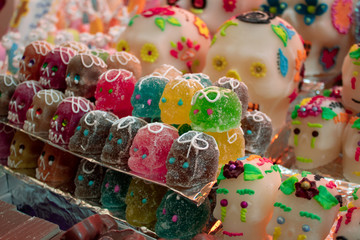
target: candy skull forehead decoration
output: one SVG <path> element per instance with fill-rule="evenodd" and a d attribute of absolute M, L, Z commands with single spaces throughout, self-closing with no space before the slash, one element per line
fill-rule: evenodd
<path fill-rule="evenodd" d="M 11 98 L 16 88 L 19 83 L 17 79 L 11 75 L 3 74 L 1 75 L 0 76 L 0 116 L 5 116 L 8 114 L 9 104 Z"/>
<path fill-rule="evenodd" d="M 212 86 L 212 83 L 208 75 L 207 75 L 203 73 L 188 73 L 183 75 L 183 78 L 188 79 L 192 79 L 200 83 L 204 88 L 207 87 Z"/>
<path fill-rule="evenodd" d="M 214 36 L 212 45 L 208 51 L 206 65 L 203 71 L 207 75 L 211 76 L 213 81 L 224 76 L 233 78 L 243 81 L 248 88 L 249 101 L 260 105 L 260 110 L 265 113 L 272 119 L 273 125 L 275 131 L 279 130 L 285 122 L 288 108 L 291 102 L 296 96 L 296 92 L 299 82 L 302 78 L 302 66 L 306 56 L 302 41 L 300 36 L 291 25 L 282 19 L 259 11 L 243 13 L 242 14 L 225 22 Z"/>
<path fill-rule="evenodd" d="M 79 53 L 84 53 L 88 51 L 89 49 L 86 45 L 80 42 L 74 41 L 67 41 L 61 44 L 60 45 L 60 46 L 65 47 L 71 48 L 72 49 Z"/>
<path fill-rule="evenodd" d="M 266 226 L 272 213 L 277 190 L 281 183 L 281 176 L 279 167 L 275 165 L 268 159 L 256 155 L 252 155 L 241 160 L 231 161 L 228 164 L 224 165 L 218 178 L 219 181 L 216 200 L 216 207 L 214 210 L 214 217 L 222 221 L 224 238 L 229 239 L 241 236 L 247 239 L 267 239 Z"/>
<path fill-rule="evenodd" d="M 38 91 L 42 90 L 42 88 L 40 84 L 36 81 L 27 81 L 20 84 L 16 87 L 15 91 L 10 100 L 9 105 L 8 119 L 10 123 L 21 126 L 23 125 L 25 120 L 26 120 L 26 113 L 29 107 L 31 106 L 33 98 Z"/>
<path fill-rule="evenodd" d="M 39 80 L 40 74 L 40 67 L 44 59 L 47 54 L 51 49 L 52 48 L 50 44 L 44 41 L 35 41 L 26 46 L 23 56 L 20 62 L 19 77 L 19 81 L 21 82 L 29 80 Z"/>
<path fill-rule="evenodd" d="M 341 103 L 337 99 L 317 96 L 310 99 L 304 99 L 301 105 L 296 105 L 292 113 L 292 131 L 289 144 L 294 147 L 294 151 L 296 158 L 296 166 L 297 166 L 303 169 L 310 169 L 325 165 L 331 162 L 337 158 L 341 150 L 341 142 L 333 136 L 342 136 L 348 117 Z"/>
<path fill-rule="evenodd" d="M 83 53 L 73 57 L 68 65 L 67 70 L 66 76 L 65 80 L 66 80 L 67 87 L 65 91 L 66 96 L 81 96 L 89 99 L 93 97 L 96 89 L 96 85 L 99 77 L 102 73 L 106 71 L 107 66 L 104 61 L 100 58 L 88 53 Z"/>
<path fill-rule="evenodd" d="M 47 54 L 44 60 L 40 69 L 40 83 L 44 88 L 49 89 L 54 89 L 62 91 L 65 91 L 66 87 L 66 83 L 65 80 L 67 67 L 72 57 L 73 57 L 78 53 L 71 48 L 63 47 L 56 47 Z"/>
<path fill-rule="evenodd" d="M 175 79 L 175 78 L 183 75 L 181 71 L 178 70 L 178 69 L 171 65 L 165 64 L 163 64 L 161 65 L 155 69 L 151 75 L 157 76 L 159 77 L 168 78 L 166 79 L 171 80 Z"/>
<path fill-rule="evenodd" d="M 141 61 L 143 74 L 144 75 L 150 74 L 156 68 L 165 63 L 172 65 L 184 72 L 201 72 L 205 64 L 205 57 L 210 45 L 210 35 L 205 23 L 199 18 L 193 14 L 183 9 L 174 7 L 167 6 L 165 7 L 159 7 L 145 10 L 139 15 L 131 19 L 127 27 L 120 37 L 117 47 L 132 53 Z"/>
<path fill-rule="evenodd" d="M 342 67 L 342 79 L 343 85 L 342 90 L 342 94 L 341 98 L 345 108 L 353 112 L 353 114 L 360 112 L 360 99 L 358 95 L 358 89 L 360 89 L 360 79 L 358 75 L 360 68 L 359 64 L 360 62 L 360 49 L 358 44 L 354 44 L 350 49 L 348 53 L 345 57 Z"/>
<path fill-rule="evenodd" d="M 50 127 L 50 121 L 57 108 L 58 104 L 66 97 L 63 93 L 57 90 L 48 89 L 46 90 L 41 90 L 33 97 L 33 101 L 26 114 L 26 119 L 24 124 L 24 128 L 26 131 L 38 133 L 45 133 L 47 134 Z"/>
<path fill-rule="evenodd" d="M 133 73 L 136 79 L 140 79 L 140 78 L 142 74 L 142 70 L 140 60 L 134 55 L 125 51 L 120 51 L 122 52 L 116 52 L 110 55 L 107 60 L 106 62 L 108 66 L 108 69 L 124 69 L 129 71 Z"/>
<path fill-rule="evenodd" d="M 95 109 L 95 106 L 88 100 L 82 97 L 68 97 L 63 100 L 58 106 L 50 122 L 49 137 L 50 141 L 57 144 L 67 146 L 69 142 L 70 138 L 74 133 L 79 121 L 83 115 Z"/>
<path fill-rule="evenodd" d="M 341 197 L 336 190 L 336 186 L 333 182 L 329 182 L 320 176 L 310 174 L 306 172 L 301 173 L 290 177 L 282 183 L 279 189 L 274 206 L 274 211 L 272 218 L 267 227 L 267 232 L 273 236 L 273 239 L 279 240 L 286 239 L 325 239 L 329 232 L 337 215 L 338 211 L 340 207 Z"/>
<path fill-rule="evenodd" d="M 95 93 L 96 103 L 95 101 L 96 108 L 101 110 L 108 111 L 113 113 L 119 117 L 123 117 L 131 115 L 133 108 L 130 101 L 134 91 L 136 80 L 132 72 L 122 69 L 112 69 L 103 73 L 99 78 L 96 89 Z"/>

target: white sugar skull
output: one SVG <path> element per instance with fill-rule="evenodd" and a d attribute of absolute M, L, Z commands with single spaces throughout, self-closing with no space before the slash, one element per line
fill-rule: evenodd
<path fill-rule="evenodd" d="M 0 116 L 5 116 L 8 114 L 9 104 L 11 98 L 14 93 L 16 88 L 18 84 L 18 80 L 12 75 L 2 74 L 0 76 Z"/>
<path fill-rule="evenodd" d="M 341 139 L 346 124 L 348 120 L 348 116 L 345 111 L 341 103 L 337 99 L 318 96 L 316 96 L 310 99 L 305 99 L 300 105 L 296 105 L 291 115 L 292 119 L 292 131 L 289 141 L 289 145 L 293 146 L 296 159 L 296 166 L 302 169 L 311 169 L 328 164 L 337 158 L 341 151 Z"/>
<path fill-rule="evenodd" d="M 73 57 L 78 53 L 70 48 L 64 47 L 56 47 L 49 52 L 46 56 L 44 60 L 40 69 L 40 78 L 39 80 L 41 85 L 46 89 L 53 89 L 63 91 L 66 89 L 66 84 L 65 80 L 67 67 L 72 57 Z"/>
<path fill-rule="evenodd" d="M 85 53 L 74 56 L 70 61 L 67 68 L 66 78 L 65 78 L 67 86 L 65 93 L 66 96 L 79 96 L 84 97 L 89 99 L 93 97 L 96 89 L 96 85 L 99 77 L 102 73 L 106 71 L 107 67 L 104 61 L 100 58 L 95 56 L 90 53 Z"/>
<path fill-rule="evenodd" d="M 26 119 L 24 123 L 24 130 L 31 132 L 39 133 L 43 133 L 47 134 L 50 127 L 50 122 L 57 108 L 60 103 L 65 97 L 63 93 L 57 90 L 48 89 L 46 90 L 41 90 L 33 97 L 33 101 L 26 114 Z"/>
<path fill-rule="evenodd" d="M 95 109 L 95 106 L 88 100 L 82 97 L 66 97 L 59 105 L 54 114 L 50 123 L 49 136 L 49 140 L 54 143 L 65 146 L 65 147 L 69 144 L 70 138 L 74 133 L 77 126 L 82 116 L 87 113 Z"/>
<path fill-rule="evenodd" d="M 74 135 L 70 139 L 69 145 L 69 149 L 77 153 L 83 154 L 87 156 L 96 155 L 100 155 L 105 144 L 106 139 L 109 133 L 109 131 L 112 125 L 118 118 L 114 114 L 107 112 L 98 110 L 94 110 L 87 113 L 81 118 L 77 127 Z"/>
<path fill-rule="evenodd" d="M 259 11 L 243 13 L 223 23 L 213 38 L 213 43 L 208 52 L 207 56 L 206 65 L 203 72 L 211 77 L 213 82 L 224 76 L 233 78 L 243 81 L 248 88 L 249 102 L 259 104 L 259 110 L 265 113 L 271 118 L 275 134 L 285 123 L 288 109 L 291 101 L 295 99 L 299 82 L 302 78 L 302 66 L 306 56 L 301 37 L 291 25 L 282 19 Z"/>
<path fill-rule="evenodd" d="M 345 212 L 341 212 L 339 217 L 337 221 L 336 228 L 334 235 L 334 239 L 339 240 L 356 240 L 360 235 L 359 223 L 360 221 L 360 208 L 358 207 L 349 207 Z"/>
<path fill-rule="evenodd" d="M 307 49 L 308 57 L 305 63 L 305 77 L 328 82 L 334 82 L 335 78 L 341 73 L 342 62 L 349 48 L 355 41 L 353 36 L 354 10 L 355 1 L 349 0 L 312 0 L 314 1 L 302 0 L 272 1 L 268 0 L 264 1 L 263 9 L 278 15 L 291 24 L 299 33 L 302 37 L 305 45 Z"/>
<path fill-rule="evenodd" d="M 302 175 L 298 174 L 290 177 L 281 184 L 277 194 L 272 217 L 266 229 L 268 234 L 272 235 L 274 240 L 297 239 L 325 239 L 329 232 L 335 220 L 340 207 L 341 197 L 337 191 L 336 186 L 333 182 L 329 182 L 320 176 L 309 174 L 303 171 Z"/>
<path fill-rule="evenodd" d="M 270 219 L 273 211 L 277 190 L 281 183 L 280 169 L 269 160 L 256 155 L 252 155 L 241 160 L 231 161 L 223 167 L 218 179 L 219 183 L 216 191 L 217 195 L 216 200 L 216 206 L 214 210 L 214 217 L 222 221 L 224 239 L 267 239 L 266 226 Z"/>
<path fill-rule="evenodd" d="M 10 100 L 9 105 L 8 119 L 10 123 L 20 126 L 23 126 L 24 122 L 26 119 L 26 113 L 30 106 L 31 106 L 33 98 L 38 91 L 42 90 L 42 88 L 38 81 L 27 81 L 20 84 L 16 87 L 15 91 Z"/>
<path fill-rule="evenodd" d="M 200 18 L 184 9 L 168 6 L 164 6 L 145 10 L 130 21 L 127 27 L 120 37 L 117 45 L 117 49 L 123 49 L 133 54 L 140 60 L 142 65 L 143 75 L 147 75 L 151 73 L 162 64 L 169 64 L 174 66 L 184 72 L 201 72 L 204 67 L 206 55 L 210 45 L 210 33 L 204 22 Z"/>

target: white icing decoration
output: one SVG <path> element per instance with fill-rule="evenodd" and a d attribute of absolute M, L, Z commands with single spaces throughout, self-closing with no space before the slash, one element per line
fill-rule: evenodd
<path fill-rule="evenodd" d="M 81 59 L 82 63 L 82 65 L 86 68 L 90 68 L 94 65 L 103 68 L 107 68 L 107 66 L 105 62 L 102 59 L 91 54 L 88 54 L 84 53 L 79 55 Z M 86 63 L 85 58 L 86 57 L 90 58 L 90 63 Z"/>
<path fill-rule="evenodd" d="M 18 161 L 15 165 L 16 160 L 12 160 L 9 155 L 8 160 L 8 166 L 11 168 L 18 168 L 18 166 L 24 161 L 22 160 Z"/>
<path fill-rule="evenodd" d="M 120 52 L 117 52 L 110 56 L 110 60 L 111 62 L 115 62 L 115 59 L 113 58 L 116 58 L 117 62 L 124 66 L 128 64 L 131 61 L 140 64 L 140 63 L 139 59 L 135 56 L 124 51 Z"/>
<path fill-rule="evenodd" d="M 59 46 L 61 47 L 57 47 L 50 52 L 54 54 L 57 52 L 58 52 L 61 58 L 63 64 L 64 64 L 68 65 L 71 59 L 71 58 L 75 56 L 76 52 L 73 51 L 76 51 L 72 49 L 67 47 L 63 47 Z M 66 61 L 65 57 L 66 55 L 67 59 Z"/>
<path fill-rule="evenodd" d="M 271 122 L 271 119 L 265 114 L 261 115 L 261 112 L 256 110 L 253 111 L 254 114 L 250 113 L 252 112 L 247 112 L 246 117 L 252 118 L 255 122 L 260 122 L 264 121 L 264 116 L 265 118 L 268 122 Z"/>
<path fill-rule="evenodd" d="M 190 79 L 187 79 L 181 76 L 177 76 L 173 81 L 178 81 L 173 87 L 172 85 L 172 89 L 176 88 L 179 85 L 184 82 L 186 82 L 186 85 L 190 88 L 195 88 L 194 84 L 195 85 L 198 84 L 202 87 L 204 86 L 199 82 L 195 81 L 195 82 L 190 81 Z"/>
<path fill-rule="evenodd" d="M 187 157 L 188 159 L 191 149 L 191 147 L 193 147 L 198 150 L 205 150 L 209 148 L 209 144 L 205 139 L 199 138 L 201 137 L 203 133 L 202 132 L 190 131 L 185 134 L 181 135 L 177 140 L 177 142 L 181 144 L 190 143 L 187 153 Z M 195 135 L 189 140 L 184 140 L 183 138 L 186 136 L 193 133 L 195 133 Z M 205 143 L 205 147 L 202 147 L 197 144 L 197 141 Z"/>
<path fill-rule="evenodd" d="M 136 122 L 135 117 L 129 116 L 122 118 L 118 120 L 113 124 L 116 124 L 117 125 L 117 129 L 119 129 L 117 130 L 127 128 L 131 125 Z"/>
<path fill-rule="evenodd" d="M 72 112 L 75 113 L 79 113 L 81 109 L 82 112 L 89 112 L 91 109 L 91 102 L 81 97 L 68 97 L 63 100 L 63 103 L 71 103 L 72 108 Z"/>
<path fill-rule="evenodd" d="M 40 55 L 44 56 L 51 50 L 46 47 L 50 46 L 49 44 L 43 41 L 34 41 L 36 42 L 32 42 L 31 44 L 33 47 L 36 53 L 36 54 L 40 54 Z"/>
<path fill-rule="evenodd" d="M 63 138 L 62 134 L 59 133 L 59 134 L 54 133 L 51 128 L 49 131 L 49 137 L 50 141 L 57 143 L 62 142 L 60 143 L 65 144 L 65 142 Z M 56 124 L 58 123 L 56 122 L 55 122 Z"/>
<path fill-rule="evenodd" d="M 224 84 L 229 83 L 232 89 L 233 90 L 237 89 L 240 85 L 240 81 L 239 81 L 235 79 L 226 77 L 223 77 L 219 79 L 218 82 L 221 85 L 226 85 Z M 248 86 L 244 85 L 246 88 L 247 90 L 247 87 Z"/>
<path fill-rule="evenodd" d="M 35 81 L 27 81 L 21 84 L 26 84 L 26 86 L 30 89 L 32 89 L 34 94 L 36 94 L 38 92 L 38 88 L 39 90 L 43 89 L 35 84 L 36 83 L 38 82 Z"/>
<path fill-rule="evenodd" d="M 102 114 L 105 119 L 106 120 L 112 123 L 113 123 L 115 122 L 108 118 L 107 119 L 107 115 L 108 113 L 104 111 L 99 110 L 96 110 L 92 111 L 86 114 L 85 119 L 84 117 L 84 122 L 89 126 L 93 126 L 97 124 L 98 123 L 96 115 L 98 114 Z M 89 116 L 93 116 L 95 117 L 94 121 L 90 123 L 88 120 Z"/>
<path fill-rule="evenodd" d="M 232 143 L 236 142 L 237 138 L 237 135 L 235 131 L 230 137 L 229 135 L 229 131 L 225 132 L 227 133 L 227 140 L 229 144 L 234 144 Z"/>
<path fill-rule="evenodd" d="M 150 75 L 145 76 L 141 78 L 140 78 L 138 86 L 139 90 L 141 90 L 141 87 L 144 81 L 152 80 L 152 78 L 158 78 L 160 80 L 164 81 L 169 82 L 169 79 L 165 77 L 161 76 L 158 76 L 154 74 L 150 74 Z"/>
<path fill-rule="evenodd" d="M 46 172 L 48 173 L 44 176 L 43 172 L 39 172 L 38 168 L 36 168 L 36 178 L 40 180 L 45 181 L 46 179 L 50 173 L 51 172 Z M 50 166 L 50 163 L 49 164 Z"/>
<path fill-rule="evenodd" d="M 176 71 L 179 75 L 182 75 L 182 72 L 181 72 L 173 66 L 172 65 L 164 64 L 162 66 L 167 68 L 167 69 L 164 74 L 162 74 L 158 72 L 153 72 L 151 75 L 164 77 L 172 70 Z"/>
<path fill-rule="evenodd" d="M 11 75 L 4 74 L 3 77 L 4 84 L 8 87 L 12 86 L 16 86 L 18 85 L 13 76 Z"/>
<path fill-rule="evenodd" d="M 0 124 L 0 133 L 10 134 L 11 133 L 15 132 L 15 129 L 14 129 L 10 127 L 8 127 L 4 124 Z"/>
<path fill-rule="evenodd" d="M 88 49 L 89 48 L 85 45 L 79 42 L 72 41 L 69 41 L 65 42 L 59 45 L 65 47 L 69 47 L 75 50 L 80 53 L 86 52 Z"/>
<path fill-rule="evenodd" d="M 56 104 L 60 102 L 64 99 L 64 96 L 62 92 L 56 90 L 50 89 L 46 89 L 48 90 L 41 90 L 35 95 L 40 99 L 45 98 L 45 102 L 47 105 L 51 105 Z"/>
<path fill-rule="evenodd" d="M 90 174 L 94 172 L 96 167 L 96 166 L 94 163 L 91 170 L 87 170 L 85 167 L 85 166 L 88 162 L 86 160 L 82 166 L 82 171 L 87 174 Z"/>
<path fill-rule="evenodd" d="M 177 132 L 176 128 L 173 127 L 162 123 L 149 123 L 151 124 L 146 124 L 148 125 L 143 127 L 147 127 L 148 131 L 152 133 L 157 134 L 161 132 L 165 128 L 173 130 Z M 154 126 L 158 126 L 160 128 L 157 130 L 152 129 L 153 125 Z"/>
<path fill-rule="evenodd" d="M 232 91 L 228 89 L 217 90 L 219 89 L 216 87 L 207 87 L 209 88 L 198 90 L 195 94 L 193 98 L 192 97 L 191 105 L 194 105 L 197 99 L 197 98 L 201 99 L 205 97 L 205 98 L 208 102 L 213 103 L 220 99 L 223 92 L 224 93 L 228 93 Z M 214 99 L 210 99 L 207 95 L 209 93 L 213 93 L 213 92 L 217 94 L 215 98 Z M 228 98 L 228 96 L 224 94 L 222 95 L 227 98 Z"/>
<path fill-rule="evenodd" d="M 125 77 L 122 79 L 126 81 L 132 78 L 133 77 L 133 73 L 124 69 L 118 70 L 120 69 L 111 69 L 101 74 L 100 79 L 105 79 L 106 82 L 113 82 L 117 80 L 121 75 L 125 75 Z M 109 74 L 113 73 L 111 72 L 117 72 L 115 76 L 111 79 L 109 78 Z M 127 74 L 128 72 L 128 76 L 126 76 L 126 72 Z"/>

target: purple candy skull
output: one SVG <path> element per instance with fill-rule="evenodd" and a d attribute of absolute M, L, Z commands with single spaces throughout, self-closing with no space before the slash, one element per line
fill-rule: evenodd
<path fill-rule="evenodd" d="M 49 137 L 50 141 L 59 145 L 67 146 L 70 140 L 70 138 L 74 133 L 77 126 L 82 116 L 87 113 L 95 109 L 95 106 L 88 100 L 82 97 L 68 97 L 63 100 L 59 105 L 50 123 Z"/>
<path fill-rule="evenodd" d="M 76 51 L 70 48 L 66 47 L 56 47 L 47 54 L 44 60 L 40 69 L 40 84 L 46 89 L 54 89 L 62 91 L 65 91 L 66 87 L 66 83 L 65 80 L 67 67 L 72 57 L 74 57 L 77 53 Z"/>
<path fill-rule="evenodd" d="M 33 98 L 36 93 L 42 89 L 41 85 L 36 81 L 31 80 L 33 81 L 27 81 L 22 83 L 18 85 L 9 103 L 9 107 L 8 118 L 9 122 L 16 125 L 21 126 L 23 125 L 25 120 L 26 120 L 26 113 L 29 107 L 31 106 Z"/>

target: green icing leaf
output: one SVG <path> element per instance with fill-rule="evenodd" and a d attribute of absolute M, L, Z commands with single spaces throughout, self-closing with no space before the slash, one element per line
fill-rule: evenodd
<path fill-rule="evenodd" d="M 306 171 L 302 171 L 301 176 L 304 177 L 305 177 L 309 174 L 311 174 L 311 172 Z"/>
<path fill-rule="evenodd" d="M 338 115 L 334 112 L 334 111 L 329 108 L 325 107 L 321 107 L 322 111 L 322 119 L 328 120 L 332 119 Z"/>
<path fill-rule="evenodd" d="M 323 92 L 323 96 L 328 97 L 330 97 L 331 92 L 333 92 L 329 89 L 325 89 Z"/>
<path fill-rule="evenodd" d="M 298 114 L 298 110 L 300 107 L 300 105 L 296 105 L 292 113 L 291 114 L 291 118 L 293 119 L 297 118 Z"/>
<path fill-rule="evenodd" d="M 359 130 L 360 130 L 360 117 L 359 119 L 355 120 L 352 126 L 351 127 L 351 128 L 355 128 Z"/>
<path fill-rule="evenodd" d="M 216 41 L 217 39 L 217 35 L 214 35 L 212 39 L 211 44 L 212 46 Z"/>
<path fill-rule="evenodd" d="M 348 207 L 347 206 L 343 206 L 341 207 L 340 207 L 339 211 L 344 212 L 342 211 L 347 211 L 348 209 Z"/>
<path fill-rule="evenodd" d="M 252 181 L 264 178 L 264 177 L 260 169 L 257 167 L 251 164 L 245 164 L 244 167 L 244 180 L 247 181 Z"/>
<path fill-rule="evenodd" d="M 156 17 L 155 20 L 156 27 L 157 26 L 162 30 L 160 31 L 164 31 L 165 29 L 165 23 L 166 23 L 164 19 L 165 18 L 160 17 Z"/>
<path fill-rule="evenodd" d="M 339 204 L 338 200 L 327 190 L 327 188 L 321 185 L 321 186 L 318 187 L 319 193 L 318 195 L 314 196 L 314 198 L 324 209 L 328 210 L 337 205 L 338 204 Z"/>
<path fill-rule="evenodd" d="M 130 28 L 133 24 L 135 19 L 141 15 L 137 14 L 133 16 L 130 20 L 128 24 L 128 25 Z"/>
<path fill-rule="evenodd" d="M 295 183 L 299 181 L 298 180 L 297 177 L 293 176 L 291 176 L 280 185 L 280 189 L 285 195 L 289 195 L 293 193 L 295 190 Z"/>
<path fill-rule="evenodd" d="M 222 166 L 221 169 L 220 173 L 217 179 L 217 183 L 219 184 L 221 180 L 222 180 L 226 179 L 224 175 L 223 174 L 223 170 L 224 166 Z"/>
<path fill-rule="evenodd" d="M 281 177 L 282 177 L 281 170 L 277 164 L 273 165 L 272 164 L 271 169 L 274 170 L 275 172 L 279 172 L 280 176 Z"/>
<path fill-rule="evenodd" d="M 174 17 L 171 16 L 166 19 L 166 21 L 172 25 L 177 26 L 181 26 L 181 24 L 178 19 L 177 19 Z"/>
<path fill-rule="evenodd" d="M 359 189 L 360 188 L 355 188 L 353 193 L 352 194 L 352 195 L 354 199 L 355 200 L 359 199 L 359 198 L 356 194 Z"/>
<path fill-rule="evenodd" d="M 360 48 L 356 49 L 356 50 L 349 53 L 349 56 L 354 59 L 359 59 L 360 57 Z"/>

